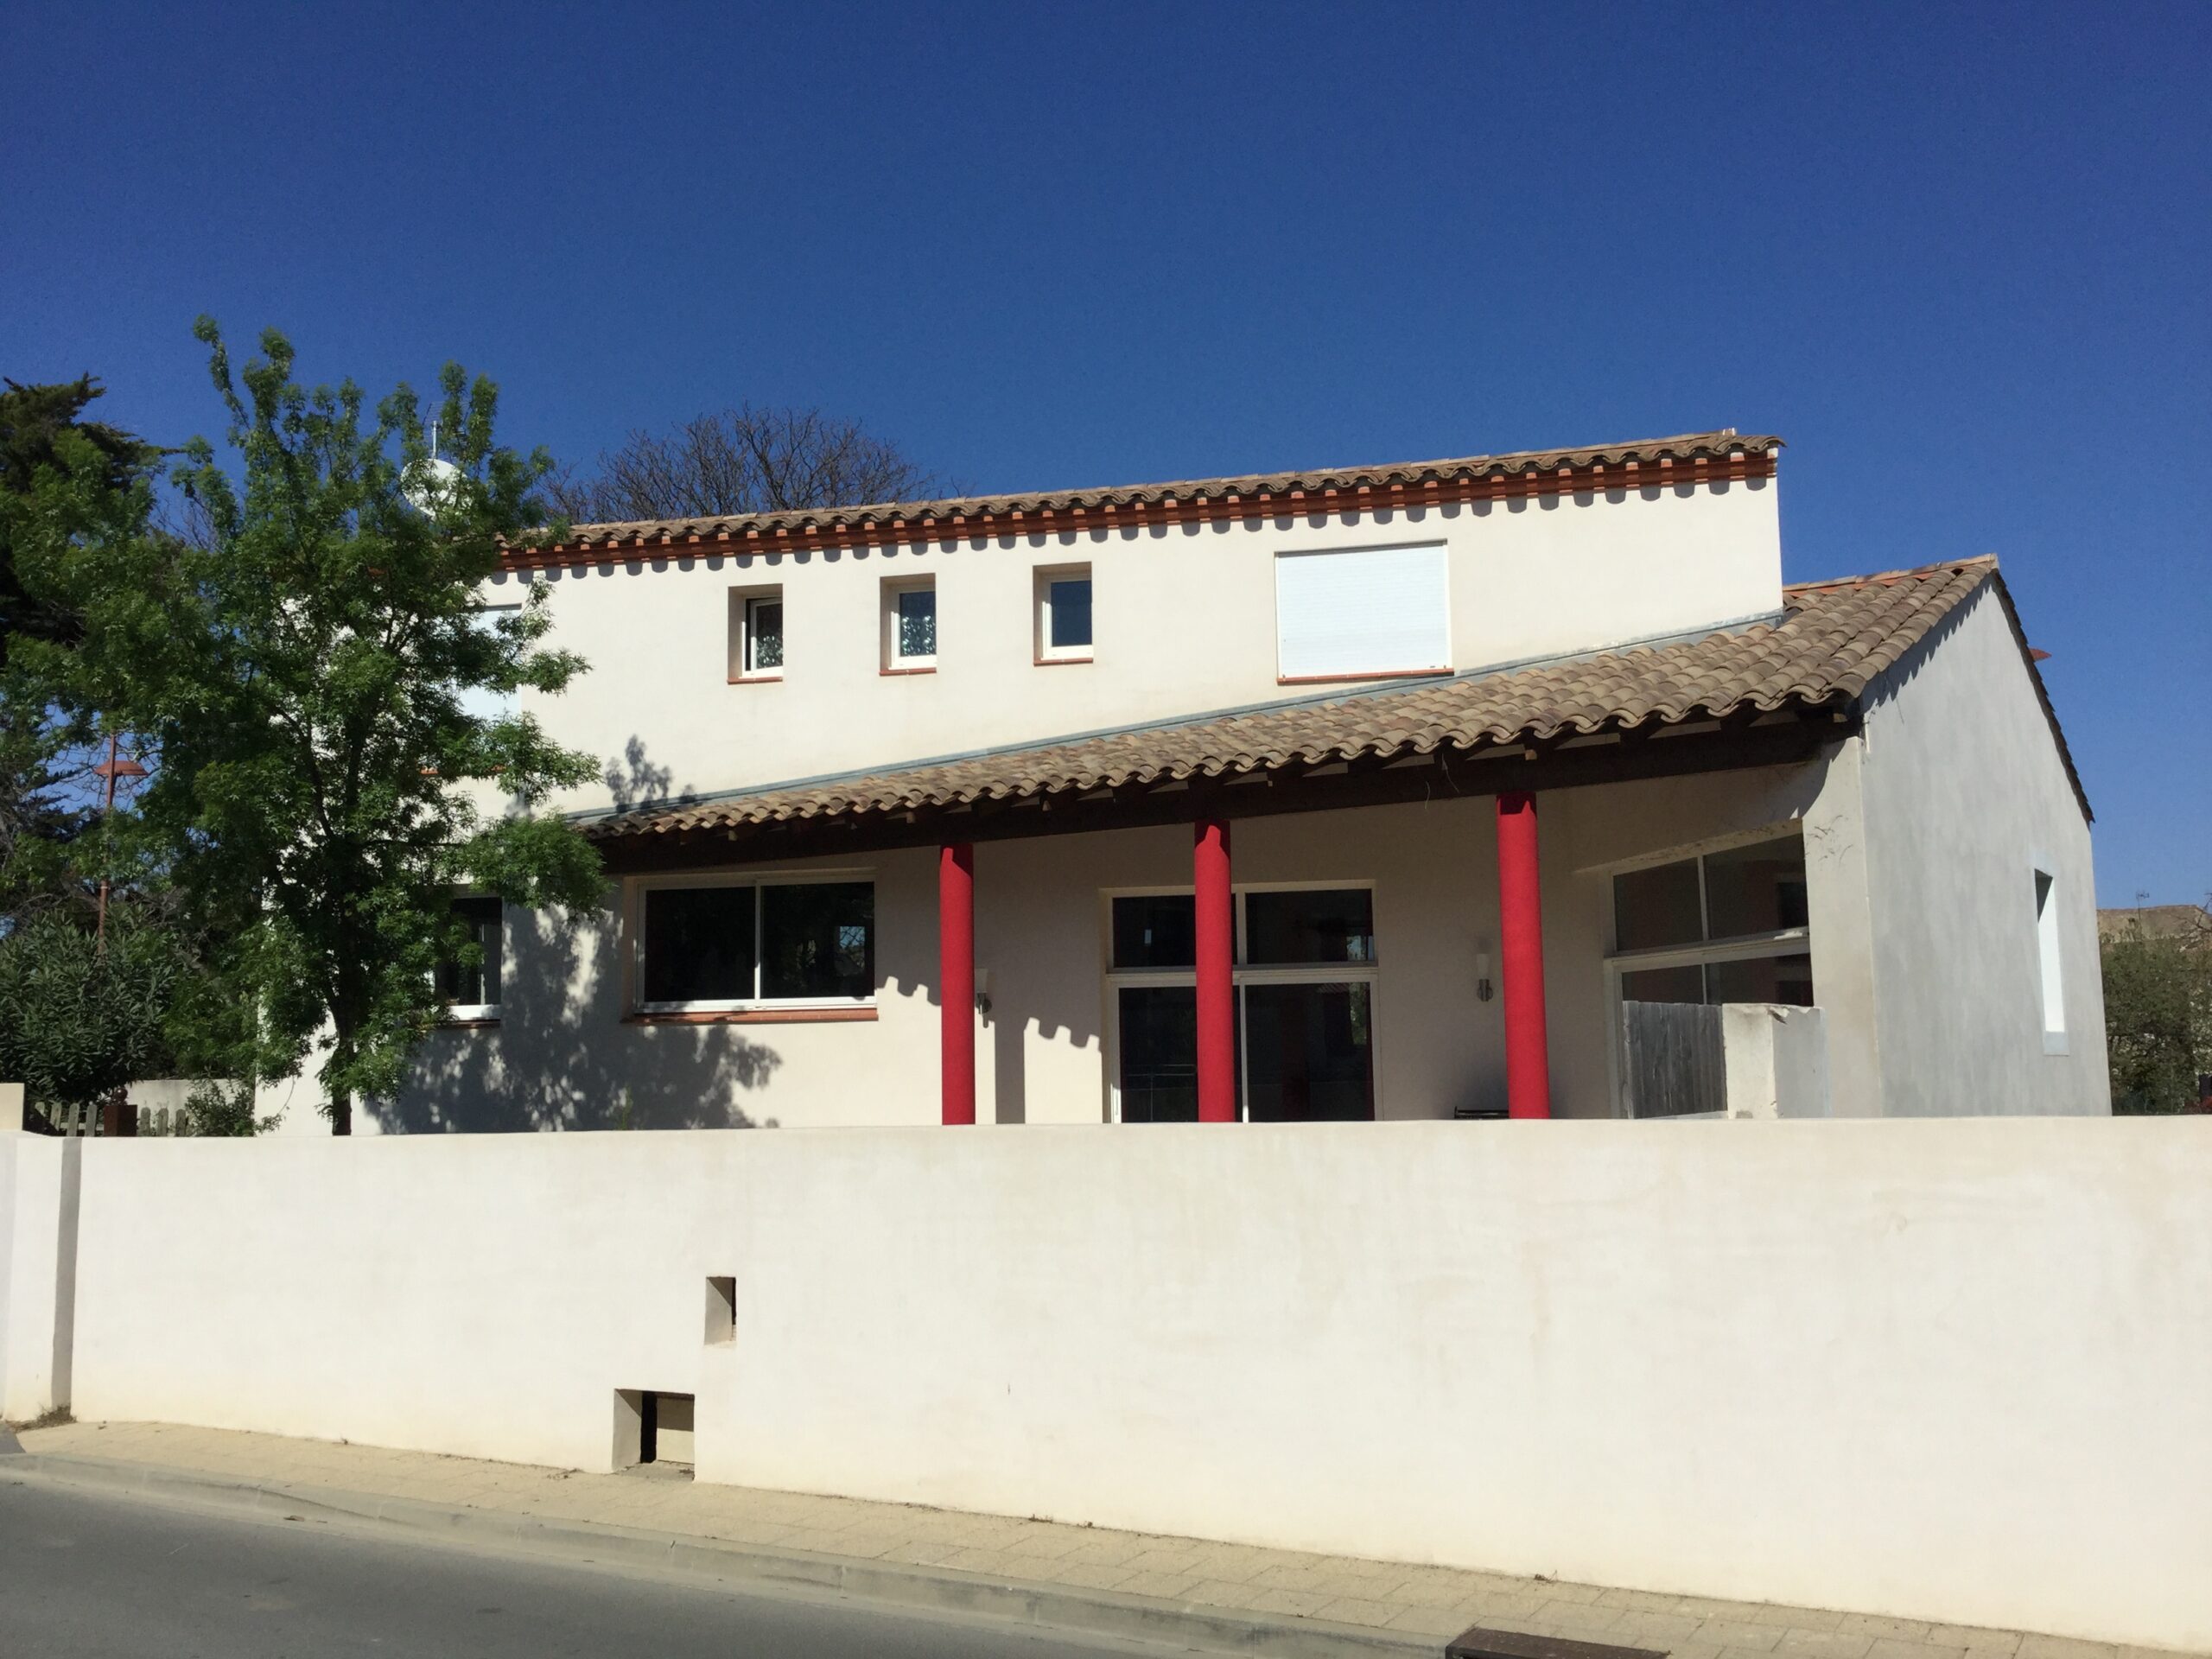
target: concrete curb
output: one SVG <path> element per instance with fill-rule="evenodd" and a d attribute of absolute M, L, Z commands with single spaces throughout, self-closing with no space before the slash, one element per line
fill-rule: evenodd
<path fill-rule="evenodd" d="M 1266 1654 L 1285 1659 L 1399 1659 L 1443 1653 L 1442 1641 L 1308 1618 L 1239 1611 L 1163 1599 L 1013 1580 L 947 1567 L 897 1564 L 493 1510 L 463 1508 L 326 1487 L 249 1481 L 162 1465 L 24 1452 L 0 1464 L 0 1478 L 34 1475 L 60 1484 L 149 1497 L 187 1498 L 279 1518 L 314 1512 L 450 1540 L 579 1561 L 645 1567 L 756 1586 L 765 1591 L 798 1589 L 839 1595 L 880 1607 L 963 1614 L 1083 1635 L 1184 1644 L 1217 1652 Z"/>

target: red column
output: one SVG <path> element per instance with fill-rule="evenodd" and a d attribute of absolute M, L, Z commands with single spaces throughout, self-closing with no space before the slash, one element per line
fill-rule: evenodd
<path fill-rule="evenodd" d="M 973 846 L 967 843 L 948 843 L 941 848 L 939 867 L 942 1109 L 941 1122 L 946 1125 L 972 1125 L 976 1120 L 975 996 L 973 876 Z"/>
<path fill-rule="evenodd" d="M 1236 1119 L 1233 969 L 1233 922 L 1229 824 L 1225 820 L 1201 819 L 1195 824 L 1194 855 L 1198 1114 L 1200 1122 L 1233 1122 Z"/>
<path fill-rule="evenodd" d="M 1499 794 L 1497 803 L 1503 1008 L 1505 1028 L 1509 1116 L 1545 1119 L 1551 1116 L 1541 928 L 1537 815 L 1534 796 L 1525 791 Z"/>

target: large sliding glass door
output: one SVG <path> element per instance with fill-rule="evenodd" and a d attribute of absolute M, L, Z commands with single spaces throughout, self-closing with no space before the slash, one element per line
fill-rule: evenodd
<path fill-rule="evenodd" d="M 1261 887 L 1235 893 L 1237 1092 L 1240 1118 L 1255 1122 L 1369 1119 L 1375 1116 L 1374 1024 L 1376 969 L 1370 890 L 1364 887 Z M 1187 891 L 1112 895 L 1110 985 L 1115 1116 L 1123 1122 L 1197 1121 L 1195 982 L 1192 895 Z"/>

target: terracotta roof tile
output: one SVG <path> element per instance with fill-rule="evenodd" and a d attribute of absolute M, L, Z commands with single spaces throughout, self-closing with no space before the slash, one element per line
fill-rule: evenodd
<path fill-rule="evenodd" d="M 747 514 L 575 525 L 563 548 L 582 550 L 643 542 L 750 537 L 816 529 L 854 528 L 1101 508 L 1376 488 L 1615 464 L 1771 454 L 1783 446 L 1780 437 L 1719 430 L 1571 449 L 1535 450 L 1361 467 L 1306 470 L 1097 488 L 821 507 Z"/>
<path fill-rule="evenodd" d="M 1088 793 L 1129 784 L 1429 753 L 1446 745 L 1465 749 L 1781 709 L 1846 707 L 1997 571 L 1993 558 L 1978 558 L 1889 574 L 1787 588 L 1778 619 L 1693 638 L 1450 677 L 1386 690 L 1340 694 L 878 771 L 647 805 L 588 822 L 585 832 L 600 838 L 938 807 L 1046 793 Z"/>

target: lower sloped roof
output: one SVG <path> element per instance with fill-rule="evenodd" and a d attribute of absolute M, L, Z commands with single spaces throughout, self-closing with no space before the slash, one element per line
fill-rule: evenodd
<path fill-rule="evenodd" d="M 1443 747 L 1463 751 L 1790 710 L 1844 709 L 1985 583 L 2002 588 L 1994 558 L 1981 557 L 1873 575 L 1789 587 L 1777 618 L 1701 635 L 1446 677 L 1388 690 L 1337 694 L 861 772 L 643 805 L 587 822 L 585 833 L 606 839 L 908 811 L 1039 796 L 1082 795 L 1135 785 L 1429 753 Z M 2053 732 L 2078 796 L 2081 787 L 2053 716 Z"/>

